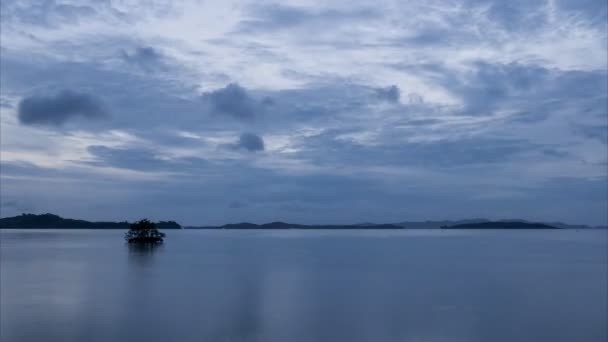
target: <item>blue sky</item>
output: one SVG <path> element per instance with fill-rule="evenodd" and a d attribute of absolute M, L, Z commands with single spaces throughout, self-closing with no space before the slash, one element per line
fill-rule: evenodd
<path fill-rule="evenodd" d="M 25 212 L 53 212 L 64 216 L 97 220 L 174 219 L 184 224 L 214 224 L 243 221 L 262 222 L 277 220 L 305 223 L 344 223 L 484 217 L 492 219 L 512 218 L 594 224 L 608 224 L 608 126 L 607 5 L 604 0 L 506 1 L 465 0 L 443 1 L 165 1 L 36 1 L 2 0 L 1 11 L 1 215 L 8 216 Z"/>

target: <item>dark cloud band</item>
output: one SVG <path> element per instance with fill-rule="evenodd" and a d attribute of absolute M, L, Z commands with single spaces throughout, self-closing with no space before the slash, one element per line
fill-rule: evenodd
<path fill-rule="evenodd" d="M 47 96 L 40 96 L 36 95 L 24 98 L 19 102 L 18 109 L 18 118 L 20 122 L 25 125 L 36 125 L 59 126 L 64 124 L 68 121 L 79 117 L 86 119 L 99 119 L 104 117 L 108 114 L 101 100 L 94 96 L 88 94 L 76 92 L 68 90 L 65 90 L 55 95 Z"/>

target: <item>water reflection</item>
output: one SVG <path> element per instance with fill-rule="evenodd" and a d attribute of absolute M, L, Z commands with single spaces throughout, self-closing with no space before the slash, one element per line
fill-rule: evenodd
<path fill-rule="evenodd" d="M 129 263 L 135 266 L 143 266 L 148 267 L 154 263 L 155 255 L 163 251 L 163 244 L 143 243 L 126 243 L 128 250 L 128 257 Z"/>
<path fill-rule="evenodd" d="M 165 245 L 125 245 L 120 234 L 95 232 L 80 235 L 61 232 L 60 238 L 45 234 L 20 238 L 13 236 L 3 240 L 0 285 L 0 340 L 13 342 L 56 341 L 124 341 L 305 342 L 314 341 L 385 342 L 404 341 L 495 342 L 532 341 L 536 342 L 605 341 L 607 310 L 606 245 L 596 243 L 606 235 L 557 239 L 543 235 L 534 237 L 504 232 L 474 236 L 426 236 L 418 232 L 410 236 L 360 235 L 353 233 L 306 232 L 295 238 L 286 232 L 279 236 L 247 232 L 174 232 Z"/>

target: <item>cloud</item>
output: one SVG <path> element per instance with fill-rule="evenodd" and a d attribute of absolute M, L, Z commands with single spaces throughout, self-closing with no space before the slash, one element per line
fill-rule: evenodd
<path fill-rule="evenodd" d="M 517 98 L 538 92 L 538 90 L 545 86 L 550 75 L 549 71 L 544 68 L 536 66 L 528 66 L 517 64 L 492 64 L 484 62 L 477 62 L 472 65 L 472 71 L 465 75 L 464 81 L 459 81 L 460 84 L 445 84 L 451 89 L 463 98 L 465 107 L 462 111 L 469 115 L 492 114 L 505 100 Z"/>
<path fill-rule="evenodd" d="M 483 0 L 467 0 L 468 4 L 477 5 L 482 9 L 485 10 L 488 20 L 497 23 L 503 28 L 510 31 L 525 31 L 529 32 L 539 28 L 548 20 L 546 12 L 544 7 L 544 3 L 524 0 L 501 1 Z"/>
<path fill-rule="evenodd" d="M 482 61 L 477 61 L 470 64 L 464 72 L 453 70 L 443 65 L 424 66 L 420 68 L 407 68 L 411 72 L 416 72 L 438 82 L 462 101 L 460 115 L 492 115 L 500 111 L 520 112 L 525 115 L 521 119 L 528 121 L 541 120 L 558 111 L 574 106 L 580 109 L 589 108 L 594 112 L 605 113 L 605 102 L 608 97 L 608 86 L 605 81 L 607 76 L 606 70 L 588 71 L 564 71 L 533 64 L 507 63 L 490 63 Z"/>
<path fill-rule="evenodd" d="M 232 209 L 239 209 L 244 208 L 248 206 L 248 204 L 244 202 L 236 200 L 234 200 L 229 203 L 228 207 Z"/>
<path fill-rule="evenodd" d="M 295 155 L 303 159 L 312 160 L 317 164 L 331 166 L 339 168 L 356 165 L 360 167 L 367 166 L 371 167 L 380 166 L 400 166 L 422 167 L 428 170 L 432 170 L 479 165 L 503 165 L 511 163 L 520 155 L 542 148 L 542 146 L 523 140 L 500 138 L 483 136 L 455 139 L 444 139 L 428 142 L 410 142 L 398 138 L 409 131 L 421 129 L 415 125 L 405 130 L 397 130 L 392 127 L 384 127 L 373 144 L 367 145 L 347 138 L 339 131 L 321 134 L 303 139 Z"/>
<path fill-rule="evenodd" d="M 395 103 L 399 102 L 400 96 L 400 89 L 395 85 L 394 85 L 384 88 L 380 88 L 376 89 L 376 94 L 379 99 L 394 103 Z"/>
<path fill-rule="evenodd" d="M 574 13 L 582 13 L 589 19 L 591 23 L 599 25 L 606 25 L 606 21 L 608 17 L 608 6 L 605 1 L 601 0 L 559 0 L 555 2 L 557 2 L 558 6 L 567 11 L 570 11 Z"/>
<path fill-rule="evenodd" d="M 18 206 L 18 202 L 14 200 L 5 200 L 0 203 L 0 206 L 9 208 L 13 208 Z"/>
<path fill-rule="evenodd" d="M 263 108 L 263 106 L 250 96 L 246 90 L 236 83 L 229 83 L 226 87 L 203 94 L 203 99 L 209 102 L 213 112 L 222 115 L 226 115 L 235 118 L 235 119 L 248 121 L 252 120 L 258 116 Z"/>
<path fill-rule="evenodd" d="M 574 129 L 576 133 L 591 139 L 594 139 L 608 146 L 608 125 L 580 125 Z"/>
<path fill-rule="evenodd" d="M 299 6 L 291 6 L 279 4 L 273 4 L 269 5 L 256 5 L 251 7 L 252 10 L 250 14 L 253 18 L 247 19 L 240 22 L 238 31 L 243 32 L 258 32 L 279 30 L 304 26 L 315 29 L 322 27 L 334 26 L 360 20 L 368 20 L 379 17 L 380 14 L 375 10 L 368 8 L 347 9 L 317 8 L 310 8 Z"/>
<path fill-rule="evenodd" d="M 3 96 L 18 104 L 19 98 L 30 93 L 32 84 L 36 84 L 38 89 L 57 89 L 57 80 L 61 80 L 60 87 L 64 89 L 78 90 L 78 93 L 86 93 L 98 103 L 102 102 L 106 119 L 111 116 L 111 120 L 100 120 L 85 122 L 85 118 L 79 118 L 78 128 L 89 130 L 93 128 L 139 130 L 146 132 L 156 129 L 166 132 L 168 127 L 182 129 L 190 129 L 204 127 L 215 129 L 226 122 L 218 122 L 214 127 L 215 121 L 201 115 L 200 93 L 189 87 L 184 83 L 165 80 L 150 73 L 133 73 L 132 70 L 112 69 L 95 63 L 75 62 L 60 62 L 53 60 L 40 61 L 40 56 L 30 59 L 19 57 L 3 51 L 1 61 L 2 76 L 0 79 Z M 40 92 L 43 96 L 33 96 L 37 98 L 55 98 L 56 94 Z M 70 117 L 69 123 L 78 118 Z M 173 119 L 167 120 L 170 115 Z"/>
<path fill-rule="evenodd" d="M 18 105 L 18 117 L 21 124 L 28 125 L 60 126 L 73 119 L 80 118 L 90 120 L 103 118 L 107 115 L 106 110 L 102 102 L 94 96 L 69 90 L 65 90 L 54 95 L 47 96 L 41 95 L 36 95 L 23 98 Z"/>
<path fill-rule="evenodd" d="M 121 52 L 121 56 L 123 60 L 129 64 L 133 65 L 147 72 L 154 71 L 166 71 L 166 66 L 163 60 L 164 56 L 155 49 L 151 47 L 137 47 L 134 51 L 130 52 L 123 50 Z"/>
<path fill-rule="evenodd" d="M 4 200 L 0 202 L 0 211 L 3 217 L 6 217 L 23 213 L 32 212 L 36 209 L 27 201 L 20 200 L 14 199 L 7 199 L 9 200 Z"/>
<path fill-rule="evenodd" d="M 7 101 L 0 99 L 0 108 L 11 109 L 13 108 L 13 105 Z"/>
<path fill-rule="evenodd" d="M 86 164 L 100 166 L 154 172 L 161 171 L 190 172 L 204 168 L 208 165 L 204 159 L 193 157 L 172 158 L 165 156 L 150 148 L 136 148 L 130 147 L 116 148 L 99 145 L 92 145 L 87 147 L 87 152 L 95 158 L 95 160 L 85 162 Z"/>
<path fill-rule="evenodd" d="M 488 0 L 465 0 L 465 5 L 476 7 L 484 12 L 489 20 L 496 23 L 506 30 L 520 32 L 529 34 L 540 29 L 545 25 L 550 24 L 551 16 L 558 10 L 563 11 L 574 17 L 579 17 L 584 16 L 586 21 L 591 24 L 605 25 L 607 14 L 607 6 L 605 1 L 601 0 L 558 0 L 550 2 L 519 0 L 506 1 Z"/>
<path fill-rule="evenodd" d="M 189 224 L 224 223 L 237 215 L 245 220 L 346 221 L 433 218 L 439 206 L 444 216 L 498 215 L 508 209 L 531 215 L 544 211 L 543 217 L 567 216 L 574 220 L 605 220 L 605 191 L 607 131 L 606 2 L 599 0 L 512 1 L 468 0 L 442 1 L 387 1 L 370 4 L 363 1 L 314 2 L 246 1 L 236 7 L 212 1 L 158 2 L 142 5 L 86 0 L 71 3 L 84 8 L 60 7 L 66 1 L 2 1 L 1 99 L 2 171 L 2 198 L 23 200 L 49 212 L 58 209 L 81 216 L 125 219 L 124 205 L 132 215 L 143 216 L 160 212 Z M 31 93 L 48 89 L 69 89 L 89 94 L 90 101 L 71 101 L 72 105 L 58 105 L 65 96 L 52 93 Z M 589 189 L 594 201 L 584 190 L 557 196 L 560 177 L 572 177 L 572 189 Z M 91 121 L 101 110 L 89 104 L 102 100 L 113 120 Z M 31 125 L 66 126 L 79 129 L 34 129 Z M 228 204 L 236 199 L 250 205 L 231 211 Z M 20 98 L 23 105 L 39 103 L 28 111 L 18 108 Z M 554 198 L 561 198 L 556 211 Z"/>
<path fill-rule="evenodd" d="M 113 148 L 101 145 L 94 145 L 86 147 L 88 152 L 98 160 L 92 164 L 103 166 L 109 166 L 129 169 L 144 170 L 157 170 L 164 167 L 165 163 L 152 150 L 146 149 L 120 148 Z"/>
<path fill-rule="evenodd" d="M 251 152 L 264 151 L 265 147 L 263 138 L 255 134 L 251 133 L 244 133 L 240 135 L 238 142 L 235 144 L 235 148 L 244 149 Z"/>
<path fill-rule="evenodd" d="M 80 20 L 97 15 L 98 13 L 94 7 L 86 5 L 76 5 L 61 3 L 51 0 L 41 0 L 28 4 L 21 2 L 8 0 L 2 2 L 2 19 L 9 21 L 19 21 L 26 24 L 53 27 L 72 24 L 77 24 Z"/>
<path fill-rule="evenodd" d="M 304 121 L 309 123 L 341 118 L 342 116 L 346 116 L 345 120 L 356 122 L 359 113 L 378 101 L 377 88 L 365 85 L 342 82 L 326 82 L 318 84 L 313 83 L 301 88 L 281 90 L 269 94 L 273 100 L 273 104 L 265 106 L 263 112 L 268 125 L 279 125 L 283 128 L 301 125 Z"/>

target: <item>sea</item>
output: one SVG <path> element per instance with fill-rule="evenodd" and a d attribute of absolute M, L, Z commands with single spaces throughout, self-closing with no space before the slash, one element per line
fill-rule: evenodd
<path fill-rule="evenodd" d="M 5 342 L 112 342 L 116 341 L 295 342 L 602 342 L 608 341 L 608 230 L 443 230 L 439 229 L 359 230 L 168 230 L 165 243 L 155 247 L 126 245 L 121 230 L 32 230 L 0 230 L 0 341 Z"/>

